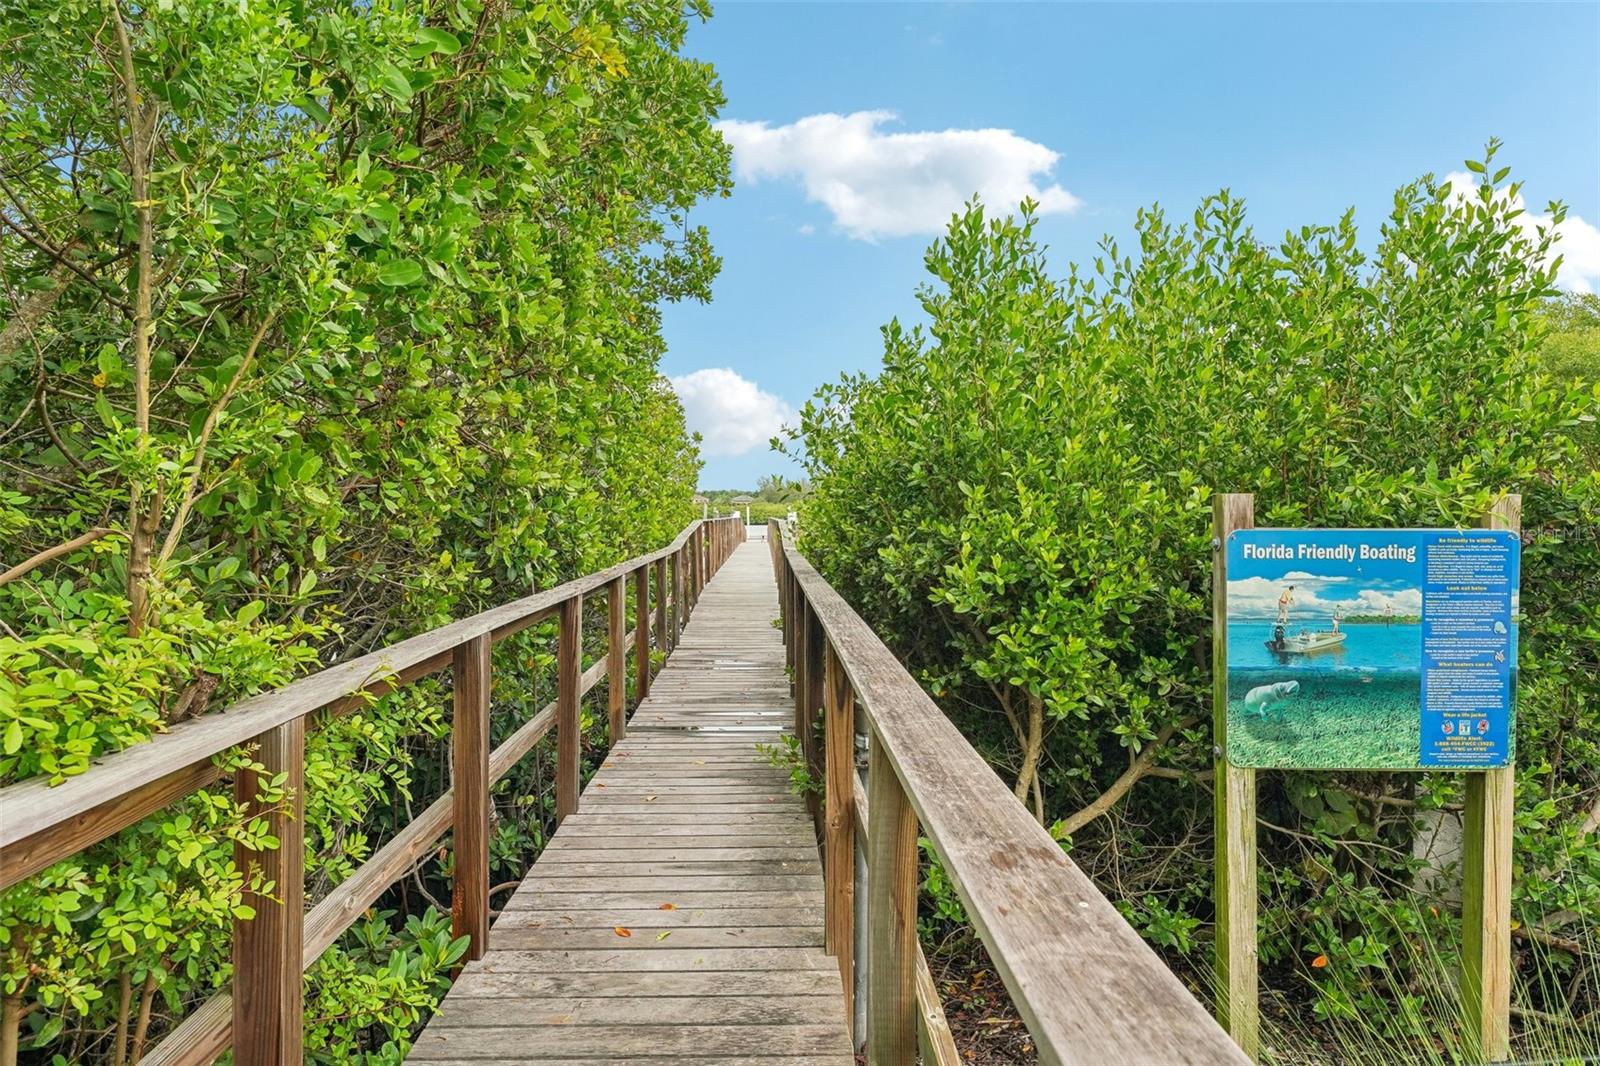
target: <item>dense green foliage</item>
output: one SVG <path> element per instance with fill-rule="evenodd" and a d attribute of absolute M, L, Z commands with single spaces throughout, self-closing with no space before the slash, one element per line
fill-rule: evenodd
<path fill-rule="evenodd" d="M 1092 269 L 1051 278 L 1030 219 L 990 219 L 974 204 L 927 253 L 926 327 L 885 326 L 882 374 L 847 377 L 808 403 L 790 446 L 803 457 L 814 488 L 802 511 L 802 549 L 921 677 L 950 714 L 1146 936 L 1203 985 L 1211 914 L 1210 661 L 1211 494 L 1254 491 L 1258 524 L 1290 526 L 1433 526 L 1474 523 L 1499 491 L 1524 494 L 1525 534 L 1515 911 L 1520 966 L 1533 940 L 1568 942 L 1600 920 L 1600 476 L 1574 439 L 1594 419 L 1600 386 L 1550 374 L 1541 347 L 1554 274 L 1550 234 L 1524 235 L 1494 163 L 1473 163 L 1483 187 L 1461 202 L 1430 179 L 1400 189 L 1374 250 L 1363 252 L 1352 216 L 1288 233 L 1273 247 L 1248 229 L 1243 203 L 1226 192 L 1205 200 L 1185 225 L 1154 209 L 1139 213 L 1136 255 L 1107 242 Z M 1392 1039 L 1447 1040 L 1459 1027 L 1435 1017 L 1419 986 L 1421 944 L 1459 944 L 1449 874 L 1433 884 L 1411 856 L 1420 818 L 1460 810 L 1459 774 L 1261 774 L 1263 978 L 1295 1015 L 1363 1019 Z M 1519 985 L 1518 1007 L 1576 1018 L 1597 1010 L 1594 944 L 1548 953 L 1560 981 Z"/>
<path fill-rule="evenodd" d="M 58 780 L 180 721 L 315 668 L 666 542 L 687 522 L 698 463 L 677 402 L 658 374 L 660 300 L 706 297 L 719 262 L 687 213 L 696 200 L 728 190 L 728 152 L 710 124 L 723 98 L 712 70 L 679 54 L 697 3 L 489 0 L 347 4 L 305 0 L 118 5 L 116 0 L 9 0 L 0 7 L 1 136 L 0 533 L 7 569 L 0 591 L 0 785 L 41 774 Z M 122 1066 L 227 977 L 229 922 L 270 901 L 232 858 L 235 839 L 264 849 L 224 788 L 201 794 L 0 896 L 1 1062 L 21 1052 Z M 307 898 L 315 901 L 446 786 L 444 693 L 426 684 L 312 734 L 306 784 Z M 307 1049 L 320 1062 L 395 1061 L 460 948 L 426 904 L 448 888 L 444 850 L 320 961 L 310 976 Z M 550 777 L 535 755 L 500 785 L 493 856 L 498 881 L 515 875 L 542 837 Z M 530 630 L 496 653 L 496 739 L 550 697 L 548 635 Z"/>
<path fill-rule="evenodd" d="M 1544 360 L 1551 374 L 1559 380 L 1570 381 L 1579 387 L 1591 386 L 1600 381 L 1600 294 L 1569 293 L 1552 303 L 1546 310 L 1545 318 L 1549 331 L 1541 345 Z M 1600 419 L 1579 425 L 1575 431 L 1581 443 L 1590 451 L 1592 463 L 1600 464 Z"/>

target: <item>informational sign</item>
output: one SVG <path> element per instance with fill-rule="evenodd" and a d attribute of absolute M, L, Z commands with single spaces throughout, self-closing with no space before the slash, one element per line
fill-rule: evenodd
<path fill-rule="evenodd" d="M 1246 529 L 1230 533 L 1226 547 L 1227 694 L 1227 757 L 1236 766 L 1262 768 L 1351 769 L 1485 768 L 1503 766 L 1513 759 L 1520 543 L 1517 533 L 1501 530 L 1428 530 Z"/>

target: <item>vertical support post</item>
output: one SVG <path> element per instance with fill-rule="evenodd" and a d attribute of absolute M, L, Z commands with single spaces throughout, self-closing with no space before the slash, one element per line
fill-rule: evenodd
<path fill-rule="evenodd" d="M 647 697 L 649 692 L 651 663 L 650 646 L 649 567 L 647 563 L 633 572 L 635 600 L 635 695 L 636 705 Z"/>
<path fill-rule="evenodd" d="M 700 560 L 698 546 L 702 525 L 691 533 L 685 546 L 687 564 L 686 585 L 688 610 L 691 610 L 698 597 L 700 585 Z"/>
<path fill-rule="evenodd" d="M 828 668 L 825 662 L 828 642 L 820 621 L 808 602 L 801 619 L 804 630 L 804 684 L 799 689 L 805 711 L 801 725 L 800 742 L 805 767 L 812 780 L 824 780 L 823 755 L 819 750 L 815 725 L 819 714 L 825 715 L 826 692 Z M 820 822 L 825 809 L 825 802 L 819 804 L 819 797 L 813 792 L 808 795 L 808 802 L 814 821 Z"/>
<path fill-rule="evenodd" d="M 805 699 L 808 658 L 806 651 L 806 639 L 808 635 L 805 617 L 808 612 L 802 600 L 794 604 L 795 613 L 792 693 L 794 706 L 794 728 L 803 750 L 809 728 L 809 709 Z"/>
<path fill-rule="evenodd" d="M 673 646 L 677 646 L 684 626 L 688 618 L 688 607 L 686 601 L 686 575 L 685 570 L 686 548 L 681 548 L 672 556 L 673 616 L 672 638 Z"/>
<path fill-rule="evenodd" d="M 854 1024 L 854 887 L 855 859 L 854 793 L 855 788 L 853 695 L 834 648 L 824 647 L 825 698 L 824 738 L 826 763 L 825 786 L 825 949 L 838 959 L 845 997 L 845 1015 Z"/>
<path fill-rule="evenodd" d="M 579 798 L 579 765 L 581 750 L 580 690 L 582 669 L 581 629 L 583 600 L 580 594 L 561 603 L 559 610 L 557 727 L 557 825 L 577 810 Z"/>
<path fill-rule="evenodd" d="M 626 695 L 627 649 L 624 645 L 625 630 L 626 586 L 624 577 L 619 575 L 608 584 L 608 723 L 610 744 L 614 746 L 624 737 L 626 729 Z"/>
<path fill-rule="evenodd" d="M 454 867 L 452 897 L 452 935 L 472 938 L 464 961 L 480 960 L 486 952 L 489 923 L 489 770 L 490 634 L 482 634 L 455 648 L 452 661 L 453 693 L 452 750 Z"/>
<path fill-rule="evenodd" d="M 849 1020 L 854 1050 L 859 1054 L 864 1051 L 868 1033 L 868 961 L 869 957 L 868 876 L 866 842 L 858 833 L 853 865 L 854 881 L 854 933 L 853 942 L 855 962 L 853 980 L 846 981 L 854 1000 L 854 1011 Z M 864 811 L 864 823 L 871 815 Z"/>
<path fill-rule="evenodd" d="M 797 594 L 797 583 L 795 583 L 795 571 L 789 567 L 789 559 L 784 561 L 784 574 L 782 611 L 784 611 L 784 665 L 792 671 L 799 668 L 795 662 L 795 642 L 798 638 L 795 626 L 795 600 L 800 599 Z"/>
<path fill-rule="evenodd" d="M 786 669 L 793 666 L 793 657 L 791 629 L 792 611 L 791 605 L 789 567 L 780 545 L 777 550 L 778 565 L 777 570 L 777 579 L 779 599 L 781 642 L 784 648 Z"/>
<path fill-rule="evenodd" d="M 255 918 L 234 920 L 232 943 L 234 975 L 232 999 L 233 1033 L 244 1038 L 235 1040 L 235 1061 L 243 1066 L 289 1066 L 302 1061 L 304 864 L 304 718 L 298 717 L 259 735 L 256 759 L 263 771 L 241 770 L 234 775 L 235 798 L 251 813 L 267 820 L 268 832 L 280 841 L 277 850 L 256 852 L 235 844 L 235 864 L 243 872 L 258 871 L 278 900 L 255 899 Z M 256 798 L 261 787 L 280 774 L 287 774 L 283 802 L 264 808 Z"/>
<path fill-rule="evenodd" d="M 873 734 L 869 761 L 867 850 L 868 854 L 868 1026 L 867 1045 L 869 1066 L 914 1066 L 917 1052 L 915 977 L 917 890 L 917 818 L 879 735 Z"/>
<path fill-rule="evenodd" d="M 665 656 L 670 651 L 670 647 L 667 618 L 668 602 L 667 569 L 668 563 L 666 558 L 658 559 L 655 565 L 655 594 L 656 644 Z"/>
<path fill-rule="evenodd" d="M 1259 1018 L 1257 961 L 1257 843 L 1255 770 L 1234 767 L 1227 758 L 1227 538 L 1234 530 L 1254 528 L 1253 494 L 1217 494 L 1214 499 L 1213 583 L 1213 631 L 1214 841 L 1215 968 L 1218 1022 L 1253 1061 L 1259 1055 Z"/>
<path fill-rule="evenodd" d="M 1510 1046 L 1512 834 L 1514 830 L 1515 766 L 1509 762 L 1506 767 L 1466 773 L 1464 810 L 1462 919 L 1463 923 L 1462 977 L 1463 1015 L 1468 1052 L 1486 1063 L 1509 1059 Z M 1499 498 L 1482 521 L 1486 528 L 1521 531 L 1521 495 L 1509 494 Z"/>

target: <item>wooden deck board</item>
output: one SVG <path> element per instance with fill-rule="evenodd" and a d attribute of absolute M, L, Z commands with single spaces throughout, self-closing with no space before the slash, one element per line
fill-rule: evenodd
<path fill-rule="evenodd" d="M 793 719 L 779 631 L 771 626 L 778 604 L 765 544 L 743 544 L 706 588 L 683 637 L 629 722 L 627 737 L 613 750 L 492 927 L 486 957 L 467 966 L 411 1051 L 413 1062 L 483 1066 L 530 1062 L 784 1064 L 842 1066 L 853 1063 L 837 967 L 823 952 L 822 877 L 812 824 L 803 801 L 789 792 L 787 772 L 771 766 L 755 746 L 775 741 Z"/>

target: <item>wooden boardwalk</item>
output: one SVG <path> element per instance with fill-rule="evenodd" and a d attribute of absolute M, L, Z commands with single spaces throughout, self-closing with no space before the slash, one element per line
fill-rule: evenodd
<path fill-rule="evenodd" d="M 234 860 L 287 889 L 233 920 L 231 985 L 199 1003 L 140 1060 L 147 1066 L 193 1066 L 233 1050 L 236 1066 L 295 1066 L 304 1059 L 304 971 L 449 832 L 454 935 L 470 937 L 467 963 L 410 1057 L 436 1064 L 853 1064 L 842 973 L 854 988 L 866 980 L 860 1032 L 879 1066 L 961 1066 L 961 1060 L 916 938 L 920 836 L 938 857 L 1043 1061 L 1111 1066 L 1250 1066 L 1250 1059 L 1053 839 L 855 611 L 771 522 L 771 544 L 750 543 L 740 518 L 697 519 L 660 548 L 383 647 L 180 724 L 54 785 L 43 775 L 0 790 L 0 890 L 7 889 L 219 781 L 225 752 L 250 744 L 258 768 L 233 775 L 234 798 L 284 846 L 260 853 L 240 846 Z M 306 731 L 371 705 L 373 698 L 446 670 L 452 675 L 452 788 L 413 817 L 308 911 L 302 907 Z M 552 737 L 560 828 L 490 929 L 491 789 L 546 737 Z M 491 748 L 492 645 L 546 619 L 557 619 L 558 697 Z M 602 679 L 618 695 L 624 670 L 649 677 L 652 637 L 672 651 L 622 739 L 580 796 L 579 701 Z M 826 820 L 826 888 L 808 808 L 755 747 L 781 738 L 792 721 L 806 738 Z M 584 671 L 584 601 L 605 605 L 605 657 Z M 257 784 L 262 773 L 283 781 L 288 802 L 267 802 Z M 697 609 L 680 641 L 666 603 Z M 859 723 L 869 739 L 865 783 L 855 767 Z"/>
<path fill-rule="evenodd" d="M 681 640 L 630 721 L 627 738 L 613 750 L 492 927 L 486 956 L 467 966 L 408 1056 L 417 1063 L 699 1063 L 852 1064 L 838 965 L 823 953 L 822 873 L 807 807 L 788 790 L 787 773 L 768 764 L 755 745 L 776 742 L 793 718 L 770 556 L 765 543 L 741 544 L 706 587 Z"/>

